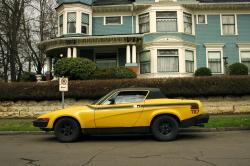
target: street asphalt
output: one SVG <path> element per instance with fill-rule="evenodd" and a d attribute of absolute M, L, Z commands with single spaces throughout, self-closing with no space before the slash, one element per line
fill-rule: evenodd
<path fill-rule="evenodd" d="M 170 142 L 156 142 L 152 136 L 100 136 L 84 137 L 75 143 L 58 143 L 54 136 L 50 134 L 34 135 L 30 134 L 10 135 L 0 135 L 0 166 L 22 166 L 26 165 L 41 166 L 72 166 L 89 166 L 93 165 L 108 166 L 183 166 L 250 166 L 250 131 L 224 131 L 222 132 L 200 132 L 180 133 L 180 134 L 177 140 Z"/>

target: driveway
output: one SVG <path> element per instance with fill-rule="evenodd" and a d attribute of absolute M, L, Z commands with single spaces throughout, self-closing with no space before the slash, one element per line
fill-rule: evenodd
<path fill-rule="evenodd" d="M 156 141 L 150 136 L 99 136 L 83 138 L 78 143 L 60 143 L 55 140 L 54 136 L 49 134 L 39 135 L 0 135 L 0 165 L 7 166 L 11 165 L 18 166 L 26 165 L 43 166 L 51 165 L 55 166 L 59 165 L 86 166 L 96 165 L 107 166 L 117 165 L 126 166 L 175 166 L 246 166 L 250 166 L 250 131 L 228 131 L 226 132 L 221 132 L 181 133 L 176 141 L 170 142 L 160 142 Z"/>

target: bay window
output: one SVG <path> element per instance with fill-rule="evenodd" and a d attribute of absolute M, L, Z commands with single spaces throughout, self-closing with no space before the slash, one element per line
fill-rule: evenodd
<path fill-rule="evenodd" d="M 194 51 L 186 50 L 185 53 L 185 60 L 186 72 L 191 73 L 195 72 L 194 71 Z"/>
<path fill-rule="evenodd" d="M 140 56 L 140 73 L 142 74 L 149 73 L 151 72 L 150 67 L 151 69 L 150 61 L 151 57 L 150 59 L 150 51 L 145 51 L 141 53 Z"/>
<path fill-rule="evenodd" d="M 248 71 L 250 74 L 250 50 L 248 51 L 241 51 L 240 53 L 241 59 L 241 63 L 247 66 L 248 67 Z"/>
<path fill-rule="evenodd" d="M 190 34 L 192 34 L 192 15 L 188 13 L 183 13 L 184 25 L 184 32 Z"/>
<path fill-rule="evenodd" d="M 235 15 L 223 15 L 221 16 L 222 22 L 222 34 L 225 35 L 235 35 L 236 33 Z"/>
<path fill-rule="evenodd" d="M 211 72 L 214 73 L 222 73 L 222 60 L 221 60 L 222 58 L 221 51 L 208 51 L 208 68 L 210 68 Z"/>
<path fill-rule="evenodd" d="M 67 15 L 67 32 L 70 33 L 76 33 L 76 12 L 68 12 Z"/>
<path fill-rule="evenodd" d="M 158 72 L 179 72 L 179 61 L 178 50 L 176 49 L 165 49 L 163 50 L 158 50 L 157 64 L 158 68 Z"/>
<path fill-rule="evenodd" d="M 149 24 L 149 13 L 147 13 L 145 14 L 139 15 L 139 33 L 146 33 L 150 31 Z"/>
<path fill-rule="evenodd" d="M 156 12 L 156 26 L 157 32 L 177 32 L 177 12 L 175 11 L 159 11 L 161 12 Z"/>
<path fill-rule="evenodd" d="M 89 15 L 84 13 L 82 13 L 81 16 L 81 33 L 86 34 L 90 33 L 89 32 Z"/>

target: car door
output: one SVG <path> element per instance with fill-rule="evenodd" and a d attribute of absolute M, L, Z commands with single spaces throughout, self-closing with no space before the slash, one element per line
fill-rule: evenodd
<path fill-rule="evenodd" d="M 101 128 L 120 127 L 133 127 L 141 115 L 143 111 L 143 109 L 144 101 L 148 92 L 149 91 L 119 91 L 121 92 L 117 92 L 95 108 L 95 122 L 96 128 Z"/>

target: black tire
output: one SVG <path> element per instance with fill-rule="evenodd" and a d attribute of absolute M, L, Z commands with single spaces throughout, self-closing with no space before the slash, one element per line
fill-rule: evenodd
<path fill-rule="evenodd" d="M 157 140 L 162 141 L 168 141 L 175 140 L 178 134 L 179 126 L 179 124 L 175 118 L 165 115 L 161 115 L 163 116 L 160 116 L 155 119 L 154 120 L 151 125 L 151 131 L 153 135 Z"/>
<path fill-rule="evenodd" d="M 54 128 L 54 132 L 57 139 L 61 142 L 72 142 L 76 141 L 79 137 L 81 133 L 79 124 L 78 123 L 78 122 L 71 118 L 70 118 L 64 117 L 66 118 L 59 119 L 56 123 Z"/>

